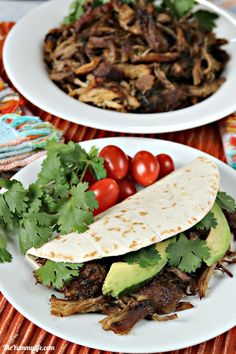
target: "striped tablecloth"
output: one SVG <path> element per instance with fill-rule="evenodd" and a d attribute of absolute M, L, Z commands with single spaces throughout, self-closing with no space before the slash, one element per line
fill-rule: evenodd
<path fill-rule="evenodd" d="M 9 353 L 9 346 L 14 346 L 10 352 L 13 353 L 23 353 L 36 352 L 39 346 L 49 348 L 43 351 L 45 353 L 68 354 L 80 353 L 81 354 L 99 354 L 101 351 L 80 346 L 61 339 L 46 332 L 35 325 L 26 319 L 10 305 L 0 292 L 0 353 Z M 205 126 L 180 132 L 163 134 L 158 134 L 140 135 L 152 138 L 158 138 L 177 142 L 194 147 L 210 154 L 221 160 L 225 161 L 225 157 L 217 122 Z M 98 138 L 118 136 L 128 136 L 128 134 L 123 134 L 95 129 L 71 123 L 42 111 L 28 102 L 27 106 L 34 114 L 39 116 L 46 121 L 50 121 L 57 127 L 63 130 L 67 141 L 72 140 L 76 142 Z M 211 340 L 193 347 L 177 351 L 170 352 L 173 354 L 236 354 L 236 327 L 227 332 Z M 4 39 L 14 23 L 0 23 L 0 75 L 4 80 L 9 81 L 4 71 L 2 63 L 2 50 Z M 227 7 L 236 8 L 236 0 L 227 1 L 217 0 L 216 3 L 223 3 Z M 35 347 L 35 351 L 32 349 L 26 350 L 27 347 Z M 236 309 L 231 310 L 236 312 Z"/>

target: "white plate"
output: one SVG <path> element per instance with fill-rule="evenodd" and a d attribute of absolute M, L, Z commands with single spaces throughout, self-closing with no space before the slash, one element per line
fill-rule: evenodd
<path fill-rule="evenodd" d="M 194 345 L 214 337 L 236 325 L 236 315 L 235 311 L 236 305 L 236 276 L 232 280 L 218 271 L 212 282 L 206 298 L 201 301 L 197 298 L 189 298 L 193 304 L 195 308 L 179 313 L 179 319 L 167 322 L 141 321 L 135 326 L 129 335 L 123 336 L 116 335 L 112 332 L 105 332 L 98 323 L 104 316 L 95 314 L 77 315 L 66 318 L 58 318 L 50 316 L 49 299 L 52 291 L 40 285 L 35 285 L 31 267 L 23 257 L 19 255 L 16 241 L 12 241 L 9 248 L 13 256 L 13 263 L 0 265 L 0 289 L 13 306 L 27 318 L 40 327 L 53 334 L 72 342 L 97 349 L 130 353 L 145 353 L 170 351 Z M 115 144 L 119 146 L 131 156 L 141 149 L 145 149 L 156 154 L 162 152 L 170 154 L 174 159 L 176 166 L 179 167 L 190 162 L 199 155 L 210 156 L 192 148 L 179 144 L 160 140 L 136 138 L 108 138 L 84 142 L 80 144 L 87 149 L 94 145 L 101 148 L 108 144 Z M 225 164 L 211 157 L 219 167 L 221 175 L 221 188 L 236 198 L 236 172 Z M 33 182 L 40 169 L 40 161 L 38 160 L 22 170 L 15 177 L 26 185 Z M 228 268 L 235 273 L 236 265 Z"/>
<path fill-rule="evenodd" d="M 236 43 L 232 42 L 225 46 L 231 57 L 224 74 L 227 79 L 220 89 L 209 98 L 194 106 L 172 112 L 148 114 L 119 113 L 94 107 L 80 102 L 70 97 L 56 86 L 49 78 L 43 62 L 42 49 L 45 36 L 50 29 L 60 25 L 64 17 L 68 12 L 68 7 L 72 0 L 53 0 L 37 8 L 17 23 L 8 36 L 4 47 L 3 58 L 6 71 L 14 86 L 30 101 L 43 110 L 69 121 L 96 128 L 114 131 L 133 133 L 156 133 L 182 130 L 206 124 L 224 117 L 236 109 L 235 91 L 236 73 Z M 218 36 L 227 38 L 230 42 L 236 38 L 236 20 L 229 13 L 213 4 L 208 4 L 220 15 L 216 31 Z M 200 0 L 200 3 L 209 3 L 204 0 Z"/>

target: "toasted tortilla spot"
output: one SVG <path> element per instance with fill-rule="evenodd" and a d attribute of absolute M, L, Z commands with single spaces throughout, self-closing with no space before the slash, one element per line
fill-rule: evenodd
<path fill-rule="evenodd" d="M 95 251 L 85 254 L 85 258 L 91 258 L 89 257 L 93 258 L 94 257 L 98 254 L 97 251 Z"/>
<path fill-rule="evenodd" d="M 162 235 L 165 234 L 173 233 L 177 233 L 176 229 L 168 229 L 163 231 L 162 230 Z"/>
<path fill-rule="evenodd" d="M 144 223 L 142 222 L 133 222 L 133 225 L 144 225 Z"/>
<path fill-rule="evenodd" d="M 55 240 L 59 240 L 63 238 L 63 236 L 62 235 L 58 235 L 53 239 Z"/>
<path fill-rule="evenodd" d="M 93 236 L 93 239 L 97 242 L 99 242 L 102 238 L 103 237 L 97 236 Z"/>
<path fill-rule="evenodd" d="M 148 212 L 141 211 L 139 212 L 140 216 L 144 216 L 148 214 Z"/>
<path fill-rule="evenodd" d="M 132 231 L 133 231 L 133 228 L 132 227 L 127 229 L 120 235 L 123 237 L 128 234 Z"/>
<path fill-rule="evenodd" d="M 115 231 L 120 232 L 121 230 L 121 228 L 119 227 L 113 227 L 106 229 L 109 231 Z"/>
<path fill-rule="evenodd" d="M 124 217 L 121 217 L 121 221 L 125 223 L 130 223 L 131 221 L 131 219 L 128 219 Z"/>
<path fill-rule="evenodd" d="M 156 236 L 154 236 L 151 238 L 150 239 L 151 242 L 155 242 L 157 240 Z"/>
<path fill-rule="evenodd" d="M 135 248 L 138 244 L 134 239 L 130 244 L 129 247 L 131 249 Z"/>
<path fill-rule="evenodd" d="M 55 254 L 52 250 L 50 253 L 50 257 L 54 257 L 55 255 Z"/>
<path fill-rule="evenodd" d="M 56 253 L 58 254 L 55 254 L 55 258 L 62 258 L 66 261 L 73 262 L 74 260 L 75 259 L 71 256 L 68 256 L 60 253 Z"/>

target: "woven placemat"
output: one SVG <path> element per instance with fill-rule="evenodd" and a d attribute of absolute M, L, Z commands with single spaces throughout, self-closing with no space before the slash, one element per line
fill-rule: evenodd
<path fill-rule="evenodd" d="M 11 353 L 32 353 L 36 351 L 39 346 L 49 348 L 42 352 L 46 353 L 71 354 L 79 353 L 82 354 L 88 354 L 109 353 L 80 346 L 61 339 L 46 332 L 30 322 L 14 309 L 0 292 L 0 353 L 9 353 L 9 348 L 12 346 Z M 180 143 L 193 147 L 208 153 L 225 162 L 225 157 L 217 122 L 206 126 L 175 133 L 141 135 L 143 137 L 163 139 Z M 99 138 L 118 136 L 130 136 L 130 134 L 124 134 L 95 129 L 71 123 L 47 113 L 27 102 L 27 106 L 33 114 L 40 116 L 44 120 L 50 122 L 63 131 L 67 141 L 72 140 L 76 142 Z M 229 331 L 213 339 L 199 345 L 168 353 L 177 354 L 236 354 L 236 327 Z M 2 50 L 4 38 L 12 27 L 14 23 L 2 23 L 0 26 L 0 56 L 0 74 L 4 80 L 10 83 L 7 77 L 2 64 Z M 36 350 L 30 349 L 25 349 L 22 347 L 35 347 Z M 140 135 L 131 135 L 135 137 Z"/>

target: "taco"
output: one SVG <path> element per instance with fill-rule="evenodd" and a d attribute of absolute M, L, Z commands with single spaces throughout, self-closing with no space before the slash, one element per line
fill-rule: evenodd
<path fill-rule="evenodd" d="M 39 268 L 33 272 L 37 281 L 64 294 L 64 300 L 52 295 L 51 300 L 51 314 L 58 316 L 67 316 L 77 313 L 97 312 L 107 315 L 101 322 L 104 329 L 120 334 L 127 334 L 140 319 L 166 320 L 178 317 L 173 312 L 193 307 L 190 302 L 182 301 L 185 295 L 198 293 L 200 297 L 205 296 L 209 281 L 215 270 L 219 269 L 231 275 L 222 262 L 229 262 L 232 255 L 230 249 L 231 239 L 231 214 L 227 210 L 225 199 L 226 194 L 219 191 L 220 177 L 217 165 L 208 158 L 199 157 L 190 164 L 181 168 L 99 215 L 84 234 L 73 233 L 63 236 L 57 236 L 51 241 L 38 248 L 30 248 L 25 256 Z M 63 283 L 44 282 L 42 275 L 49 271 L 56 276 L 58 268 L 65 269 L 68 273 L 68 279 Z"/>

